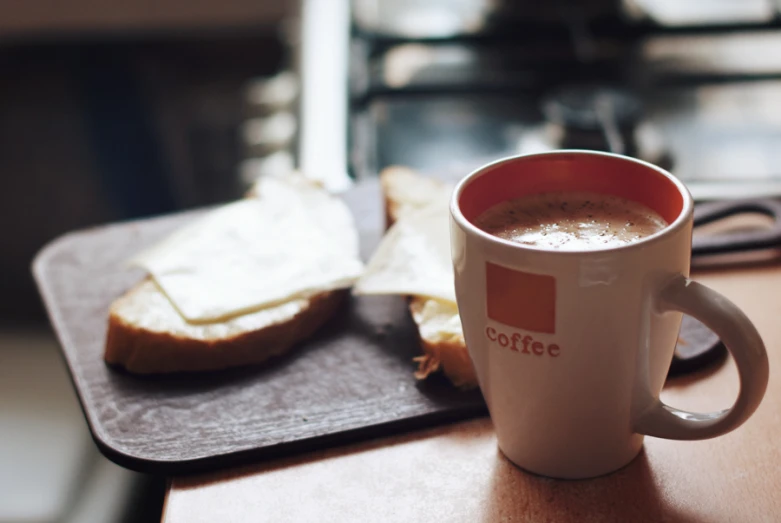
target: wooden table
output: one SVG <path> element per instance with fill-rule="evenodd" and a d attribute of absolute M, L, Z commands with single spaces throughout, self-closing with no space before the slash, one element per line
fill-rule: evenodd
<path fill-rule="evenodd" d="M 163 518 L 166 523 L 230 522 L 379 521 L 427 522 L 568 521 L 578 522 L 697 521 L 781 522 L 781 382 L 778 378 L 781 354 L 781 266 L 759 266 L 741 270 L 701 271 L 695 277 L 733 299 L 756 324 L 767 345 L 771 368 L 770 383 L 762 406 L 746 424 L 726 436 L 701 442 L 681 442 L 647 438 L 644 452 L 626 468 L 605 477 L 584 481 L 555 481 L 519 471 L 498 452 L 490 420 L 486 418 L 224 472 L 171 480 Z M 670 380 L 663 393 L 664 400 L 678 407 L 696 410 L 713 410 L 731 405 L 737 393 L 738 379 L 731 359 L 698 375 Z"/>

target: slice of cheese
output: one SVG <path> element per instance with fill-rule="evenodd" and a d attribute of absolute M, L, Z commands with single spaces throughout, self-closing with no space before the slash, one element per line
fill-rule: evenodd
<path fill-rule="evenodd" d="M 388 231 L 353 290 L 356 295 L 393 294 L 419 297 L 412 302 L 410 310 L 424 340 L 430 344 L 447 343 L 463 344 L 463 333 L 455 297 L 449 237 L 449 205 L 452 186 L 431 182 L 410 171 L 394 172 L 394 183 L 384 188 L 389 194 L 389 201 L 398 207 L 393 211 L 398 220 Z"/>
<path fill-rule="evenodd" d="M 434 200 L 428 205 L 405 214 L 389 229 L 369 262 L 363 275 L 354 286 L 354 294 L 388 294 L 411 295 L 434 298 L 455 304 L 455 297 L 450 247 L 449 219 L 447 202 Z"/>
<path fill-rule="evenodd" d="M 253 191 L 259 196 L 226 205 L 212 212 L 135 257 L 131 263 L 146 269 L 185 319 L 193 323 L 215 322 L 321 292 L 350 287 L 364 270 L 359 257 L 358 234 L 350 211 L 341 200 L 303 178 L 282 179 L 269 177 L 261 180 Z"/>

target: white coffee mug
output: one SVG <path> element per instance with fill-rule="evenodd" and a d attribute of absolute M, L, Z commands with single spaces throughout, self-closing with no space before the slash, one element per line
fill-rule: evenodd
<path fill-rule="evenodd" d="M 629 463 L 640 451 L 644 435 L 673 439 L 692 440 L 716 437 L 739 427 L 758 407 L 766 389 L 769 370 L 764 344 L 755 328 L 742 311 L 718 293 L 689 279 L 693 201 L 686 187 L 669 173 L 645 162 L 613 154 L 583 151 L 557 151 L 506 158 L 476 170 L 458 183 L 451 201 L 451 242 L 457 300 L 465 338 L 497 435 L 499 448 L 513 462 L 527 471 L 558 478 L 587 478 L 609 473 Z M 507 200 L 550 191 L 586 191 L 620 196 L 646 205 L 667 220 L 669 226 L 632 244 L 599 250 L 559 251 L 514 243 L 486 233 L 473 224 L 477 216 L 494 205 Z M 712 413 L 689 413 L 661 403 L 659 396 L 671 362 L 683 312 L 698 319 L 718 334 L 735 360 L 740 379 L 740 393 L 732 408 Z"/>

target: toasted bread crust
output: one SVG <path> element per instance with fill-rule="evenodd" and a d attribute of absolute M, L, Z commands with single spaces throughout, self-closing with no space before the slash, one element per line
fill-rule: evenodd
<path fill-rule="evenodd" d="M 107 363 L 123 367 L 131 372 L 141 374 L 206 371 L 260 363 L 289 350 L 297 343 L 309 337 L 327 321 L 337 310 L 347 294 L 347 289 L 323 293 L 310 298 L 307 305 L 287 319 L 261 328 L 219 337 L 192 337 L 143 326 L 128 320 L 122 310 L 122 300 L 149 281 L 145 280 L 112 305 L 109 316 L 106 346 L 104 357 Z M 148 314 L 157 314 L 155 307 L 151 307 Z"/>

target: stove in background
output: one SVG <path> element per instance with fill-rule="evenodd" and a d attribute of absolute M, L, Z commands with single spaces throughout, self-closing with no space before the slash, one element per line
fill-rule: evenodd
<path fill-rule="evenodd" d="M 434 0 L 426 2 L 387 0 L 355 0 L 351 2 L 303 1 L 298 67 L 301 75 L 300 121 L 297 162 L 303 171 L 324 179 L 334 189 L 344 188 L 350 180 L 376 176 L 386 165 L 403 164 L 440 178 L 459 178 L 481 164 L 503 156 L 562 148 L 578 148 L 618 152 L 645 159 L 668 169 L 685 181 L 697 199 L 781 195 L 781 1 L 752 1 L 595 0 L 584 2 L 556 0 L 541 7 L 530 1 L 486 0 Z"/>

